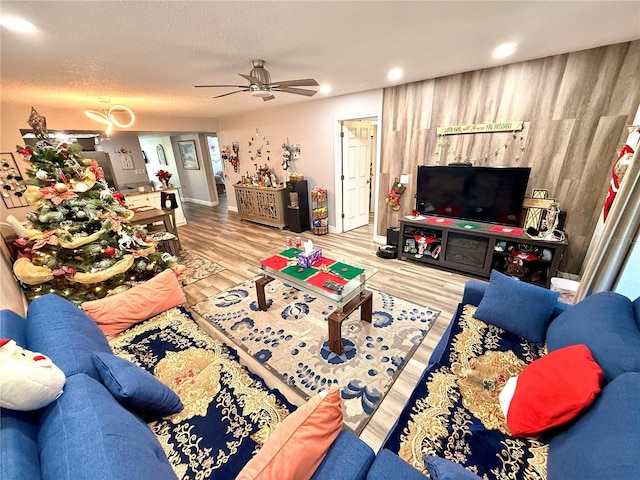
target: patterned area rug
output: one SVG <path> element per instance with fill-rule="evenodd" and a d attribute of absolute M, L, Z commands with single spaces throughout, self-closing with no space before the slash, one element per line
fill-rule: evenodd
<path fill-rule="evenodd" d="M 211 479 L 226 480 L 235 478 L 243 467 L 285 417 L 296 408 L 277 390 L 270 390 L 260 378 L 238 362 L 236 351 L 213 339 L 201 329 L 185 310 L 174 308 L 132 327 L 111 340 L 110 344 L 115 354 L 135 363 L 149 371 L 178 394 L 184 406 L 183 411 L 150 424 L 179 479 Z"/>
<path fill-rule="evenodd" d="M 371 324 L 361 321 L 359 311 L 353 313 L 342 325 L 344 353 L 338 356 L 329 350 L 327 317 L 335 308 L 327 299 L 315 297 L 275 280 L 265 287 L 269 308 L 267 312 L 260 311 L 257 305 L 255 283 L 251 280 L 197 304 L 193 308 L 223 334 L 253 356 L 306 399 L 318 392 L 334 385 L 341 389 L 345 424 L 358 434 L 362 430 L 413 352 L 421 342 L 439 315 L 438 311 L 401 300 L 383 292 L 373 291 L 373 320 Z"/>
<path fill-rule="evenodd" d="M 204 278 L 221 272 L 225 270 L 222 266 L 207 259 L 193 252 L 183 249 L 178 258 L 181 264 L 187 267 L 186 271 L 183 275 L 184 284 L 188 285 Z"/>
<path fill-rule="evenodd" d="M 541 440 L 511 437 L 498 397 L 508 378 L 519 374 L 525 366 L 546 353 L 546 349 L 528 342 L 514 334 L 483 322 L 473 317 L 477 307 L 467 305 L 458 310 L 457 321 L 452 328 L 449 342 L 440 359 L 421 378 L 383 447 L 395 452 L 414 467 L 426 473 L 423 457 L 429 455 L 443 457 L 458 463 L 487 480 L 546 480 L 547 443 Z"/>

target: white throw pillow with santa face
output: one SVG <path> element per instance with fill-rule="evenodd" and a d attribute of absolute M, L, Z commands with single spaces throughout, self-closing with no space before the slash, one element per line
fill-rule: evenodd
<path fill-rule="evenodd" d="M 10 339 L 0 339 L 0 407 L 14 410 L 25 411 L 35 410 L 44 407 L 56 399 L 63 393 L 63 387 L 66 381 L 65 374 L 47 357 L 39 353 L 29 351 L 17 345 L 15 341 Z"/>

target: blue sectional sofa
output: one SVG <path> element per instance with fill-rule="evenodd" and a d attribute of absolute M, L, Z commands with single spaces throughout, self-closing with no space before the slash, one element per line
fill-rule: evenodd
<path fill-rule="evenodd" d="M 0 338 L 14 338 L 19 345 L 49 356 L 66 374 L 64 394 L 43 410 L 32 412 L 1 411 L 0 426 L 0 478 L 6 480 L 22 478 L 83 479 L 99 479 L 176 478 L 166 456 L 148 425 L 114 399 L 101 383 L 92 358 L 94 352 L 112 352 L 101 330 L 82 311 L 60 297 L 46 295 L 32 302 L 24 318 L 8 309 L 0 311 Z M 548 478 L 552 480 L 611 478 L 618 480 L 636 479 L 640 470 L 640 343 L 640 298 L 633 302 L 610 291 L 593 295 L 574 307 L 556 303 L 545 324 L 546 343 L 550 352 L 575 343 L 586 344 L 605 372 L 607 382 L 594 404 L 574 421 L 554 431 L 548 439 Z M 415 480 L 427 478 L 421 471 L 431 471 L 431 478 L 464 480 L 481 478 L 452 460 L 417 451 L 419 466 L 403 456 L 393 444 L 392 435 L 400 436 L 419 398 L 414 395 L 410 399 L 390 436 L 377 455 L 362 441 L 348 431 L 342 431 L 315 472 L 313 479 L 376 480 L 402 479 Z M 479 306 L 488 289 L 486 282 L 471 281 L 467 284 L 460 308 L 434 352 L 416 390 L 425 382 L 454 340 L 452 335 L 464 304 Z"/>
<path fill-rule="evenodd" d="M 640 332 L 640 297 L 634 301 L 613 292 L 602 292 L 591 295 L 574 306 L 558 303 L 550 310 L 551 314 L 542 325 L 542 341 L 550 354 L 570 345 L 585 344 L 603 371 L 605 379 L 601 391 L 590 406 L 571 421 L 545 432 L 536 447 L 538 453 L 548 448 L 547 462 L 539 467 L 540 476 L 534 476 L 524 468 L 518 473 L 502 471 L 494 465 L 507 465 L 510 461 L 507 449 L 493 449 L 497 445 L 519 445 L 515 457 L 524 458 L 529 454 L 508 433 L 500 437 L 502 443 L 494 442 L 497 429 L 486 432 L 479 422 L 467 420 L 466 434 L 445 423 L 442 443 L 425 440 L 415 443 L 418 412 L 426 412 L 425 403 L 437 401 L 439 397 L 434 395 L 426 402 L 428 387 L 437 371 L 440 380 L 446 376 L 448 359 L 454 358 L 452 344 L 467 342 L 477 354 L 480 343 L 459 330 L 464 305 L 479 307 L 491 285 L 484 282 L 470 281 L 466 285 L 462 301 L 454 318 L 435 350 L 417 386 L 377 457 L 386 456 L 387 473 L 403 472 L 394 478 L 420 478 L 400 469 L 408 463 L 400 463 L 391 455 L 397 453 L 416 469 L 427 470 L 438 479 L 480 479 L 472 470 L 492 478 L 547 478 L 551 480 L 584 480 L 609 478 L 619 480 L 639 479 L 640 465 Z M 517 281 L 509 279 L 513 283 L 498 291 L 498 307 L 510 310 L 501 312 L 507 323 L 498 321 L 500 328 L 522 330 L 522 310 L 535 311 L 540 307 L 520 291 Z M 438 422 L 447 415 L 436 405 L 425 417 L 436 423 L 435 430 L 442 428 Z M 518 341 L 530 357 L 536 351 L 545 352 L 544 347 L 539 350 L 520 336 Z M 472 463 L 474 446 L 480 450 L 475 459 L 489 459 L 494 462 L 491 468 Z M 496 343 L 500 333 L 490 324 L 487 330 L 490 346 Z M 533 293 L 545 295 L 550 291 L 534 286 Z M 460 403 L 452 402 L 459 416 L 463 410 Z M 475 446 L 467 439 L 480 436 Z M 458 392 L 450 389 L 448 394 L 452 399 Z M 519 301 L 523 305 L 519 312 L 514 307 Z M 474 412 L 487 412 L 471 407 Z M 533 456 L 533 464 L 540 458 Z M 393 478 L 382 475 L 376 478 Z M 458 438 L 455 443 L 448 438 Z"/>
<path fill-rule="evenodd" d="M 118 402 L 101 382 L 93 360 L 94 352 L 112 352 L 108 342 L 95 323 L 80 309 L 60 297 L 48 294 L 31 302 L 25 318 L 7 309 L 0 311 L 0 338 L 12 338 L 21 346 L 47 355 L 66 375 L 64 393 L 47 407 L 37 411 L 24 412 L 2 409 L 0 421 L 0 476 L 3 480 L 22 479 L 34 480 L 39 478 L 59 480 L 168 479 L 176 477 L 158 440 L 145 422 Z M 342 430 L 313 478 L 319 480 L 340 478 L 357 480 L 364 478 L 374 458 L 374 452 L 363 442 L 350 432 Z"/>

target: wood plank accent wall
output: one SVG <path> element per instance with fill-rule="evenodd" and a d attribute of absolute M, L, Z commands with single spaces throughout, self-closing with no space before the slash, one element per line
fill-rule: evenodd
<path fill-rule="evenodd" d="M 455 153 L 478 157 L 488 152 L 493 152 L 473 163 L 479 166 L 530 166 L 532 170 L 527 194 L 534 188 L 544 188 L 559 201 L 561 210 L 568 212 L 565 227 L 571 241 L 567 261 L 561 268 L 572 273 L 579 272 L 597 222 L 609 183 L 611 167 L 628 134 L 626 127 L 632 122 L 640 101 L 640 40 L 418 82 L 384 89 L 383 101 L 379 203 L 376 234 L 384 236 L 388 226 L 397 226 L 400 217 L 414 209 L 417 166 L 438 164 L 445 165 L 454 161 Z M 435 133 L 438 126 L 515 121 L 524 120 L 523 140 L 525 148 L 522 152 L 520 136 L 513 138 L 511 133 L 486 133 L 447 136 L 451 146 L 443 148 L 440 157 L 436 156 L 439 140 Z M 395 213 L 384 202 L 394 179 L 403 173 L 411 174 L 410 181 L 401 199 L 401 209 Z M 507 147 L 494 154 L 495 147 L 505 143 Z"/>

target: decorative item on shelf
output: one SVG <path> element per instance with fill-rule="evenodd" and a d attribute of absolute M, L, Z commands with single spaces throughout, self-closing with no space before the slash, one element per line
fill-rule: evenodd
<path fill-rule="evenodd" d="M 223 147 L 221 151 L 221 157 L 222 159 L 230 162 L 233 167 L 235 173 L 239 172 L 238 171 L 239 163 L 239 142 L 233 142 L 231 146 L 228 145 Z"/>
<path fill-rule="evenodd" d="M 435 164 L 448 163 L 460 164 L 465 163 L 475 164 L 487 162 L 490 156 L 497 157 L 502 150 L 506 151 L 510 143 L 519 138 L 520 142 L 519 152 L 515 155 L 515 161 L 519 162 L 522 154 L 525 150 L 524 121 L 511 122 L 480 124 L 440 127 L 437 128 L 438 143 L 435 155 L 436 159 Z M 451 143 L 449 136 L 451 135 L 484 133 L 485 134 L 497 133 L 507 131 L 505 140 L 497 144 L 492 148 L 480 154 L 463 154 L 458 148 L 458 143 L 450 149 Z"/>
<path fill-rule="evenodd" d="M 523 208 L 527 208 L 527 211 L 524 223 L 524 228 L 527 229 L 532 228 L 536 230 L 540 230 L 543 217 L 543 213 L 555 199 L 548 199 L 548 191 L 544 189 L 533 189 L 532 196 L 529 198 L 525 198 L 523 202 Z"/>
<path fill-rule="evenodd" d="M 160 181 L 162 185 L 164 188 L 168 188 L 170 185 L 169 181 L 172 176 L 172 173 L 162 169 L 157 172 L 156 171 L 156 176 Z"/>

